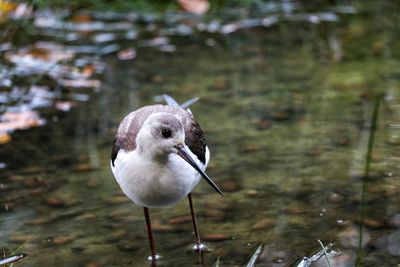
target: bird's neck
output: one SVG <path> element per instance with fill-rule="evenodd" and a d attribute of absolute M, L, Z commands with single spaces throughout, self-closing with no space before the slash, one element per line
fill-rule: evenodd
<path fill-rule="evenodd" d="M 158 149 L 152 149 L 148 147 L 146 149 L 144 148 L 140 148 L 139 146 L 139 152 L 141 155 L 143 157 L 150 161 L 155 162 L 162 164 L 164 164 L 168 161 L 169 153 L 166 152 Z"/>

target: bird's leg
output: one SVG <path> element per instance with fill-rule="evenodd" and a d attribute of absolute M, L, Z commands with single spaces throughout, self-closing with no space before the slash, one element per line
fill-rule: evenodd
<path fill-rule="evenodd" d="M 149 258 L 149 260 L 150 260 L 154 263 L 159 257 L 156 253 L 155 241 L 154 240 L 152 233 L 151 224 L 150 220 L 149 211 L 147 207 L 144 207 L 144 212 L 146 224 L 148 236 L 149 242 L 150 243 L 151 255 Z"/>
<path fill-rule="evenodd" d="M 203 250 L 204 246 L 205 245 L 201 244 L 199 232 L 195 213 L 192 199 L 191 194 L 190 192 L 188 195 L 189 204 L 191 213 L 192 221 L 194 229 L 196 239 L 196 243 L 194 247 L 194 249 L 199 251 Z"/>

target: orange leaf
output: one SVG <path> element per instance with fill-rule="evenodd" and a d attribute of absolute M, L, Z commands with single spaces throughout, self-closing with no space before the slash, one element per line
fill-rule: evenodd
<path fill-rule="evenodd" d="M 44 121 L 40 119 L 36 112 L 32 111 L 26 111 L 22 112 L 7 112 L 1 116 L 0 121 L 0 132 L 4 133 L 9 132 L 20 129 L 25 129 L 33 127 L 37 127 L 43 125 Z"/>
<path fill-rule="evenodd" d="M 184 10 L 195 14 L 202 15 L 206 13 L 209 9 L 210 5 L 208 1 L 206 0 L 178 0 L 179 3 Z"/>
<path fill-rule="evenodd" d="M 5 144 L 11 141 L 11 137 L 8 133 L 2 132 L 4 133 L 0 133 L 0 144 Z"/>
<path fill-rule="evenodd" d="M 0 0 L 0 13 L 1 15 L 5 15 L 9 13 L 11 11 L 15 9 L 17 5 L 14 3 L 8 1 Z"/>

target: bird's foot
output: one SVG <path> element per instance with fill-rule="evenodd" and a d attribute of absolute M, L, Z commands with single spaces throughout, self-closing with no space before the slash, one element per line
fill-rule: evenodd
<path fill-rule="evenodd" d="M 161 260 L 162 257 L 160 255 L 156 254 L 157 255 L 149 255 L 147 258 L 147 260 L 153 262 Z"/>
<path fill-rule="evenodd" d="M 192 248 L 193 250 L 198 251 L 206 251 L 208 247 L 207 246 L 206 244 L 202 243 L 197 243 L 193 245 Z"/>

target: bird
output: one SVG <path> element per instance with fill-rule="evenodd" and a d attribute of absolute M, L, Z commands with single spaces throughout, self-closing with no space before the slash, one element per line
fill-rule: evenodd
<path fill-rule="evenodd" d="M 171 206 L 187 196 L 189 204 L 196 241 L 193 249 L 200 251 L 206 247 L 201 242 L 191 193 L 202 178 L 219 194 L 223 195 L 222 191 L 205 172 L 210 159 L 210 153 L 202 130 L 199 124 L 194 118 L 190 110 L 185 108 L 198 100 L 193 98 L 180 106 L 171 96 L 163 95 L 168 105 L 156 104 L 142 107 L 130 113 L 123 118 L 117 130 L 113 144 L 110 163 L 112 172 L 123 193 L 136 204 L 143 207 L 151 254 L 148 259 L 153 262 L 161 258 L 156 252 L 156 246 L 152 232 L 149 208 L 159 208 Z"/>

